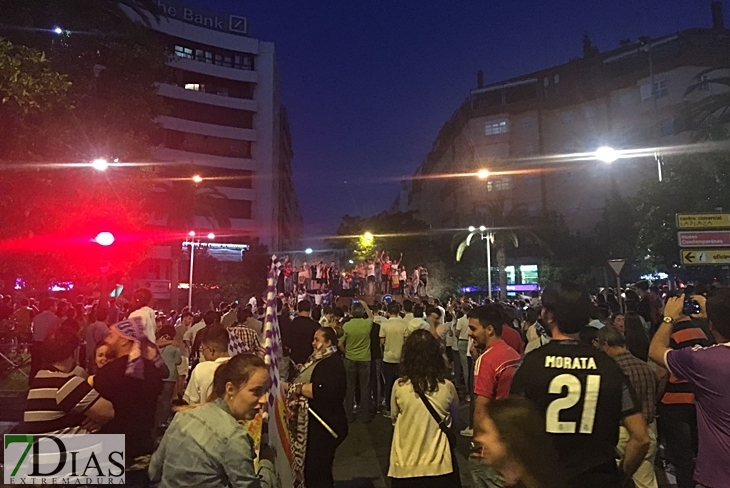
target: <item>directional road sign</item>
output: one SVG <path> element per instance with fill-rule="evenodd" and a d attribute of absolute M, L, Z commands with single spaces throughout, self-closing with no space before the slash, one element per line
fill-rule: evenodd
<path fill-rule="evenodd" d="M 730 213 L 706 213 L 698 214 L 678 213 L 676 216 L 677 229 L 681 229 L 730 228 Z"/>
<path fill-rule="evenodd" d="M 730 247 L 730 231 L 681 231 L 677 233 L 678 235 L 678 242 L 679 246 L 684 248 L 689 247 Z"/>
<path fill-rule="evenodd" d="M 730 265 L 730 249 L 681 249 L 681 259 L 683 265 Z"/>

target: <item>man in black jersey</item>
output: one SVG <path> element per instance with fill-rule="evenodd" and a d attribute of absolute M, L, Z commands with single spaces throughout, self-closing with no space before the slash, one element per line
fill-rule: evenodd
<path fill-rule="evenodd" d="M 642 461 L 649 447 L 649 438 L 641 412 L 641 405 L 636 401 L 629 382 L 619 367 L 610 357 L 590 346 L 580 344 L 577 339 L 579 330 L 588 324 L 592 305 L 589 295 L 580 286 L 570 283 L 552 283 L 545 288 L 542 297 L 542 319 L 552 333 L 552 341 L 526 355 L 513 380 L 511 394 L 521 395 L 532 401 L 545 416 L 545 429 L 551 436 L 558 455 L 561 469 L 572 488 L 615 488 L 627 483 Z M 615 448 L 622 423 L 630 435 L 621 468 L 617 468 Z"/>

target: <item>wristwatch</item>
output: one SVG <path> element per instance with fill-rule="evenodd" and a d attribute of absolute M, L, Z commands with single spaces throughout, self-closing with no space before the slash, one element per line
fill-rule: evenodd
<path fill-rule="evenodd" d="M 668 316 L 664 316 L 662 320 L 662 322 L 668 324 L 672 324 L 674 323 L 674 319 L 673 318 Z"/>

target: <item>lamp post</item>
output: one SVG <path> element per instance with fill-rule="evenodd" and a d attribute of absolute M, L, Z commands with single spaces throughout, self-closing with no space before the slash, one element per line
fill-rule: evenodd
<path fill-rule="evenodd" d="M 114 243 L 115 237 L 111 232 L 103 231 L 97 234 L 92 240 L 101 247 L 101 254 L 103 262 L 100 270 L 102 275 L 101 286 L 100 301 L 105 304 L 107 299 L 106 293 L 107 287 L 107 276 L 110 266 L 106 259 L 107 256 L 106 249 Z"/>
<path fill-rule="evenodd" d="M 188 309 L 192 311 L 192 299 L 193 283 L 194 265 L 195 247 L 201 243 L 200 239 L 196 237 L 195 231 L 189 231 L 188 236 L 184 242 L 184 245 L 188 246 L 190 250 L 190 266 L 189 275 L 188 298 Z M 207 233 L 207 238 L 212 241 L 215 237 L 215 234 L 211 233 Z"/>
<path fill-rule="evenodd" d="M 470 226 L 468 229 L 470 233 L 474 233 L 478 230 L 482 240 L 486 240 L 485 251 L 486 276 L 488 295 L 488 297 L 491 301 L 493 296 L 492 290 L 491 259 L 491 245 L 494 236 L 492 232 L 488 232 L 488 228 L 483 225 L 478 227 Z"/>

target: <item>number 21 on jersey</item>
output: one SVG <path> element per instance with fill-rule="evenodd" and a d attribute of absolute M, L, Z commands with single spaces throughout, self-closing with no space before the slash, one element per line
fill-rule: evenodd
<path fill-rule="evenodd" d="M 579 378 L 570 374 L 561 374 L 551 380 L 548 390 L 548 394 L 562 394 L 567 387 L 567 395 L 552 401 L 546 411 L 546 432 L 558 434 L 573 434 L 577 432 L 583 434 L 591 434 L 593 430 L 601 379 L 600 375 L 587 375 L 585 390 Z M 574 421 L 560 421 L 561 411 L 572 408 L 582 400 L 582 412 L 579 429 Z"/>

